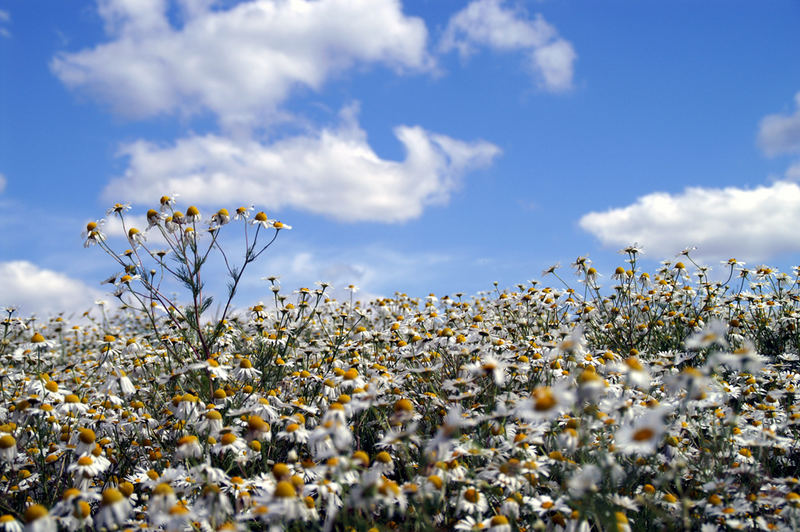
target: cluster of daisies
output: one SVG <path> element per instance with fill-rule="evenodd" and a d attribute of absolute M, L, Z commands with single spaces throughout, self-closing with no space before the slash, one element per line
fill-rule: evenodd
<path fill-rule="evenodd" d="M 650 274 L 639 271 L 636 248 L 628 248 L 626 262 L 605 280 L 583 256 L 575 261 L 579 289 L 563 282 L 555 267 L 545 272 L 556 288 L 532 281 L 509 290 L 465 296 L 412 298 L 403 294 L 367 302 L 335 300 L 324 285 L 286 295 L 273 283 L 273 300 L 230 315 L 218 323 L 192 322 L 190 309 L 177 307 L 151 312 L 159 303 L 123 309 L 109 318 L 88 313 L 74 324 L 62 317 L 36 321 L 8 310 L 0 326 L 0 530 L 404 530 L 767 530 L 793 530 L 800 527 L 800 408 L 796 399 L 799 376 L 800 279 L 763 266 L 751 269 L 731 259 L 724 267 L 729 279 L 716 282 L 687 256 Z M 134 261 L 127 275 L 140 274 Z"/>

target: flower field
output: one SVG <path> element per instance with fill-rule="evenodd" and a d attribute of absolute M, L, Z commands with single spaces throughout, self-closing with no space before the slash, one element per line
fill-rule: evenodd
<path fill-rule="evenodd" d="M 65 318 L 29 319 L 9 309 L 2 323 L 0 386 L 0 530 L 160 529 L 171 530 L 792 530 L 800 528 L 800 408 L 795 398 L 800 381 L 800 278 L 761 266 L 750 268 L 731 259 L 718 282 L 686 253 L 653 272 L 640 271 L 637 247 L 625 249 L 618 269 L 601 276 L 586 258 L 578 257 L 568 277 L 551 267 L 542 280 L 468 297 L 456 294 L 412 298 L 402 294 L 374 301 L 336 300 L 324 284 L 287 293 L 272 279 L 271 300 L 234 313 L 231 301 L 243 272 L 288 226 L 245 208 L 231 215 L 223 208 L 206 222 L 194 206 L 181 213 L 164 197 L 160 209 L 148 211 L 149 230 L 125 226 L 131 249 L 115 252 L 96 221 L 84 233 L 90 254 L 102 247 L 119 265 L 111 282 L 125 307 L 109 316 L 90 313 L 75 324 Z M 223 315 L 211 320 L 200 271 L 211 253 L 221 253 L 232 281 Z M 240 267 L 220 245 L 216 235 L 238 224 L 245 229 L 246 243 Z M 165 296 L 160 279 L 174 276 L 186 290 L 181 303 Z M 144 237 L 155 232 L 167 243 L 164 251 L 152 250 Z M 126 206 L 118 205 L 108 213 L 125 221 Z"/>

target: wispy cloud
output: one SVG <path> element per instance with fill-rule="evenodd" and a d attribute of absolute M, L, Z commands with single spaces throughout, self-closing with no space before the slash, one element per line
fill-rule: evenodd
<path fill-rule="evenodd" d="M 5 189 L 7 185 L 7 179 L 4 174 L 0 173 L 0 193 L 2 193 Z"/>
<path fill-rule="evenodd" d="M 0 298 L 0 306 L 16 306 L 22 315 L 29 315 L 35 313 L 40 315 L 53 314 L 60 312 L 80 314 L 92 308 L 98 298 L 105 297 L 102 292 L 62 273 L 42 268 L 28 261 L 0 262 L 0 284 L 3 288 Z"/>
<path fill-rule="evenodd" d="M 451 17 L 439 45 L 440 51 L 458 50 L 462 57 L 467 57 L 481 45 L 499 51 L 524 51 L 528 58 L 528 67 L 536 77 L 541 88 L 555 92 L 567 90 L 572 87 L 574 65 L 577 55 L 571 43 L 560 37 L 556 29 L 540 15 L 530 18 L 522 9 L 506 8 L 502 0 L 476 0 Z"/>
<path fill-rule="evenodd" d="M 0 10 L 0 37 L 10 38 L 11 34 L 6 25 L 10 22 L 11 18 L 9 12 L 5 10 Z"/>
<path fill-rule="evenodd" d="M 382 159 L 373 151 L 357 121 L 355 107 L 343 110 L 340 124 L 314 133 L 290 137 L 268 144 L 249 139 L 234 139 L 217 135 L 194 136 L 178 140 L 174 145 L 164 147 L 141 140 L 125 146 L 121 152 L 130 159 L 125 175 L 112 181 L 103 194 L 111 201 L 127 200 L 151 203 L 165 193 L 178 192 L 182 201 L 215 207 L 255 203 L 269 210 L 290 207 L 346 221 L 400 222 L 418 217 L 427 205 L 445 203 L 465 172 L 490 164 L 500 151 L 495 145 L 484 141 L 466 142 L 429 132 L 419 126 L 397 126 L 393 132 L 406 149 L 406 159 L 399 161 Z"/>
<path fill-rule="evenodd" d="M 88 91 L 111 105 L 116 112 L 138 118 L 173 112 L 190 113 L 206 110 L 213 112 L 225 127 L 245 127 L 267 120 L 297 86 L 319 90 L 330 76 L 358 64 L 384 64 L 399 70 L 423 71 L 432 67 L 432 60 L 426 50 L 427 30 L 423 19 L 403 15 L 401 3 L 395 0 L 333 0 L 278 2 L 267 0 L 255 0 L 239 3 L 227 9 L 215 9 L 208 0 L 181 0 L 182 24 L 177 28 L 167 17 L 167 0 L 102 0 L 98 6 L 110 40 L 93 48 L 58 55 L 51 63 L 52 71 L 69 87 Z"/>
<path fill-rule="evenodd" d="M 580 227 L 596 236 L 605 245 L 621 247 L 636 242 L 641 243 L 653 258 L 661 258 L 672 255 L 691 245 L 698 246 L 698 256 L 725 259 L 731 257 L 753 260 L 766 260 L 782 253 L 800 251 L 800 241 L 795 230 L 800 224 L 800 186 L 790 182 L 780 181 L 770 185 L 748 189 L 732 187 L 722 188 L 691 187 L 678 194 L 654 193 L 640 197 L 631 205 L 602 212 L 590 212 L 580 219 Z"/>
<path fill-rule="evenodd" d="M 760 123 L 758 135 L 758 143 L 763 151 L 770 156 L 774 156 L 782 154 L 800 153 L 800 91 L 795 96 L 795 110 L 793 114 L 772 114 L 763 118 Z"/>
<path fill-rule="evenodd" d="M 795 181 L 800 181 L 800 162 L 796 162 L 790 166 L 786 171 L 784 175 L 785 179 Z"/>

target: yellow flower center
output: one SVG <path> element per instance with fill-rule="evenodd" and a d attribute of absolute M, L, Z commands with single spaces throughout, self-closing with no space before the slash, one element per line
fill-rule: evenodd
<path fill-rule="evenodd" d="M 119 490 L 125 497 L 129 497 L 133 494 L 134 488 L 133 484 L 126 481 L 119 484 Z M 105 497 L 105 492 L 104 495 Z"/>
<path fill-rule="evenodd" d="M 292 498 L 297 496 L 294 486 L 290 482 L 286 481 L 281 481 L 277 483 L 274 495 L 280 498 Z"/>
<path fill-rule="evenodd" d="M 647 426 L 643 428 L 639 429 L 633 433 L 632 438 L 633 440 L 638 442 L 645 441 L 649 440 L 654 437 L 655 431 Z"/>
<path fill-rule="evenodd" d="M 182 504 L 178 503 L 171 507 L 169 511 L 169 515 L 185 515 L 189 513 L 189 510 Z"/>
<path fill-rule="evenodd" d="M 394 411 L 399 413 L 400 412 L 413 412 L 414 410 L 413 403 L 409 400 L 404 398 L 395 402 L 394 407 Z"/>
<path fill-rule="evenodd" d="M 548 387 L 538 387 L 533 391 L 534 405 L 534 410 L 541 412 L 548 411 L 557 405 L 557 401 L 550 388 Z"/>
<path fill-rule="evenodd" d="M 173 488 L 168 484 L 162 482 L 156 486 L 153 490 L 153 496 L 167 496 L 173 494 L 174 492 Z"/>
<path fill-rule="evenodd" d="M 369 461 L 370 463 L 369 457 L 366 452 L 360 450 L 353 453 L 353 459 L 361 463 L 361 465 L 365 467 L 369 466 Z"/>
<path fill-rule="evenodd" d="M 256 415 L 252 415 L 248 420 L 248 427 L 251 431 L 264 432 L 268 431 L 270 429 L 270 425 L 264 421 L 261 417 Z"/>
<path fill-rule="evenodd" d="M 107 506 L 117 503 L 123 500 L 123 496 L 121 492 L 116 488 L 110 487 L 103 491 L 102 496 L 102 505 Z"/>
<path fill-rule="evenodd" d="M 276 463 L 273 467 L 272 471 L 273 475 L 277 478 L 281 478 L 288 477 L 291 472 L 287 464 L 283 463 Z"/>
<path fill-rule="evenodd" d="M 188 435 L 181 437 L 178 441 L 178 446 L 188 445 L 195 444 L 199 441 L 197 437 L 193 435 Z"/>
<path fill-rule="evenodd" d="M 42 505 L 38 504 L 34 504 L 26 509 L 24 516 L 26 523 L 30 523 L 34 521 L 47 516 L 48 512 L 47 508 Z"/>

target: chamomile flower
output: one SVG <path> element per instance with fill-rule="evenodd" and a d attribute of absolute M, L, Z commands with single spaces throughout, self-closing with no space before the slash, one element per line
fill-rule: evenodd
<path fill-rule="evenodd" d="M 81 456 L 66 469 L 73 474 L 75 484 L 82 489 L 86 489 L 93 478 L 99 475 L 105 471 L 109 464 L 105 461 L 98 460 L 92 454 L 87 454 Z"/>
<path fill-rule="evenodd" d="M 199 422 L 197 424 L 197 429 L 200 434 L 207 434 L 215 436 L 221 431 L 224 425 L 222 415 L 217 409 L 208 409 L 201 417 Z"/>
<path fill-rule="evenodd" d="M 249 207 L 238 207 L 235 212 L 234 220 L 248 220 L 254 208 L 253 204 Z"/>
<path fill-rule="evenodd" d="M 106 221 L 102 219 L 86 223 L 86 228 L 82 235 L 84 239 L 84 247 L 88 247 L 103 241 L 106 239 L 106 235 L 101 231 L 102 226 Z"/>
<path fill-rule="evenodd" d="M 74 394 L 69 394 L 64 397 L 64 401 L 58 408 L 58 410 L 64 413 L 83 414 L 90 408 L 87 404 L 83 403 L 78 395 Z"/>
<path fill-rule="evenodd" d="M 259 211 L 253 218 L 250 223 L 254 225 L 257 225 L 265 228 L 269 228 L 273 226 L 274 221 L 269 219 L 264 211 Z"/>
<path fill-rule="evenodd" d="M 698 332 L 686 339 L 685 343 L 686 349 L 701 349 L 716 344 L 722 347 L 727 347 L 728 344 L 726 339 L 727 331 L 727 326 L 721 320 L 715 319 L 710 321 Z"/>
<path fill-rule="evenodd" d="M 125 212 L 130 211 L 131 207 L 130 203 L 116 203 L 106 211 L 106 215 L 110 215 L 115 214 L 121 216 Z"/>
<path fill-rule="evenodd" d="M 469 372 L 474 375 L 485 375 L 490 377 L 497 386 L 502 386 L 505 379 L 506 364 L 496 357 L 491 355 L 486 355 L 482 360 L 468 367 Z"/>
<path fill-rule="evenodd" d="M 297 422 L 291 421 L 286 426 L 284 430 L 280 431 L 277 435 L 277 440 L 286 440 L 296 444 L 301 443 L 306 443 L 309 438 L 309 433 L 306 428 Z"/>
<path fill-rule="evenodd" d="M 0 532 L 23 532 L 23 527 L 21 523 L 13 516 L 9 514 L 5 514 L 0 517 Z"/>
<path fill-rule="evenodd" d="M 510 524 L 509 519 L 504 515 L 498 514 L 486 519 L 482 524 L 487 532 L 511 532 L 512 528 Z"/>
<path fill-rule="evenodd" d="M 459 513 L 464 513 L 472 515 L 477 514 L 483 514 L 488 508 L 488 502 L 484 494 L 473 486 L 467 486 L 461 490 L 458 497 L 458 501 L 456 505 L 456 511 Z"/>
<path fill-rule="evenodd" d="M 257 415 L 250 415 L 247 421 L 247 438 L 249 441 L 256 440 L 271 440 L 271 427 L 269 423 L 265 422 L 261 416 Z"/>
<path fill-rule="evenodd" d="M 521 418 L 527 420 L 553 419 L 571 408 L 574 404 L 576 395 L 574 391 L 570 389 L 567 383 L 561 381 L 551 386 L 539 386 L 534 389 L 531 395 L 531 398 L 521 401 L 516 408 L 517 415 Z"/>
<path fill-rule="evenodd" d="M 211 222 L 212 224 L 220 226 L 228 224 L 230 221 L 230 216 L 228 210 L 224 208 L 220 208 L 211 218 Z"/>
<path fill-rule="evenodd" d="M 3 433 L 0 436 L 0 461 L 11 464 L 17 456 L 17 441 L 11 434 Z"/>
<path fill-rule="evenodd" d="M 232 372 L 233 377 L 238 381 L 245 382 L 254 380 L 260 377 L 261 371 L 253 367 L 252 362 L 247 358 L 242 358 L 235 367 Z"/>
<path fill-rule="evenodd" d="M 128 239 L 132 246 L 136 246 L 141 245 L 146 241 L 146 236 L 142 233 L 135 227 L 131 227 L 128 231 Z"/>
<path fill-rule="evenodd" d="M 213 453 L 219 455 L 224 455 L 228 453 L 231 453 L 237 461 L 247 459 L 247 452 L 248 448 L 246 440 L 238 437 L 234 432 L 228 431 L 229 432 L 223 431 L 220 436 L 218 442 L 214 446 L 212 450 Z"/>
<path fill-rule="evenodd" d="M 24 528 L 25 532 L 57 532 L 58 529 L 56 519 L 51 515 L 46 507 L 40 504 L 32 504 L 24 511 L 24 517 L 26 524 Z"/>
<path fill-rule="evenodd" d="M 194 435 L 186 435 L 178 439 L 175 456 L 179 459 L 193 458 L 197 458 L 201 457 L 203 453 L 203 449 L 199 442 L 198 437 Z"/>
<path fill-rule="evenodd" d="M 146 212 L 146 217 L 148 224 L 147 230 L 157 226 L 158 226 L 164 218 L 161 212 L 151 209 Z"/>
<path fill-rule="evenodd" d="M 179 194 L 174 193 L 170 195 L 165 195 L 160 198 L 159 202 L 161 211 L 165 212 L 172 209 L 176 202 L 176 200 L 179 196 Z"/>
<path fill-rule="evenodd" d="M 627 454 L 649 455 L 653 453 L 661 442 L 667 428 L 664 419 L 669 411 L 661 406 L 648 410 L 622 425 L 616 434 L 614 442 L 615 447 L 620 453 Z"/>
<path fill-rule="evenodd" d="M 582 497 L 587 493 L 593 493 L 598 491 L 598 485 L 601 481 L 602 475 L 600 468 L 593 464 L 586 464 L 577 469 L 567 482 L 569 493 L 573 496 L 578 498 Z"/>
<path fill-rule="evenodd" d="M 196 223 L 201 221 L 202 217 L 197 207 L 193 206 L 189 206 L 186 211 L 185 219 L 185 223 Z"/>

